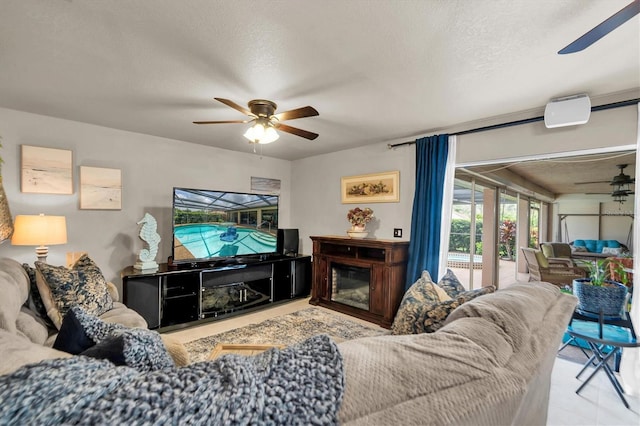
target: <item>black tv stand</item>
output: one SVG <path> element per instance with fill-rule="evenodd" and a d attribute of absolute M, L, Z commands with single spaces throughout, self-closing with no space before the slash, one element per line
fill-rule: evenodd
<path fill-rule="evenodd" d="M 123 300 L 126 305 L 141 314 L 147 322 L 150 329 L 168 330 L 220 319 L 266 307 L 274 303 L 309 295 L 311 279 L 311 256 L 263 255 L 259 257 L 239 257 L 194 264 L 160 264 L 157 271 L 139 271 L 130 266 L 124 269 L 121 274 L 123 281 Z"/>

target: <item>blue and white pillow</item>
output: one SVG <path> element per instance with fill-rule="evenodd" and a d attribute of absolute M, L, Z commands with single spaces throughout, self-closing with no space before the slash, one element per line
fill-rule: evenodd
<path fill-rule="evenodd" d="M 72 306 L 77 305 L 81 306 L 87 313 L 98 316 L 113 309 L 113 301 L 109 293 L 106 281 L 97 265 L 85 254 L 70 269 L 63 266 L 53 266 L 39 261 L 35 261 L 36 281 L 39 293 L 46 309 L 47 314 L 57 329 L 61 327 L 63 318 Z"/>

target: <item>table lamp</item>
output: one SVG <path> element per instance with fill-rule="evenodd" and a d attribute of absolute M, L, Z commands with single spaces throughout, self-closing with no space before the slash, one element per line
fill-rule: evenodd
<path fill-rule="evenodd" d="M 46 262 L 46 258 L 48 254 L 48 245 L 67 244 L 66 219 L 64 216 L 47 216 L 41 214 L 39 215 L 16 215 L 14 223 L 14 231 L 11 240 L 11 245 L 29 245 L 36 246 L 36 253 L 39 261 Z"/>

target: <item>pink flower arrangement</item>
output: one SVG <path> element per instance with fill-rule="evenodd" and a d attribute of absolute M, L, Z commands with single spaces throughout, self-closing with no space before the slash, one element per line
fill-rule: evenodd
<path fill-rule="evenodd" d="M 354 226 L 363 226 L 372 220 L 374 216 L 373 214 L 373 210 L 369 208 L 362 209 L 357 207 L 348 211 L 347 217 L 348 221 Z"/>

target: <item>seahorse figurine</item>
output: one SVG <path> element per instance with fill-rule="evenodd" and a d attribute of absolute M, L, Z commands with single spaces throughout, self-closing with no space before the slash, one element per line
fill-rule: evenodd
<path fill-rule="evenodd" d="M 161 240 L 160 236 L 157 232 L 157 222 L 154 217 L 147 213 L 145 213 L 144 217 L 137 223 L 138 225 L 142 224 L 139 234 L 140 238 L 147 243 L 149 249 L 141 249 L 138 256 L 138 261 L 134 266 L 135 269 L 143 270 L 156 269 L 159 267 L 155 260 L 158 250 L 158 246 Z"/>

